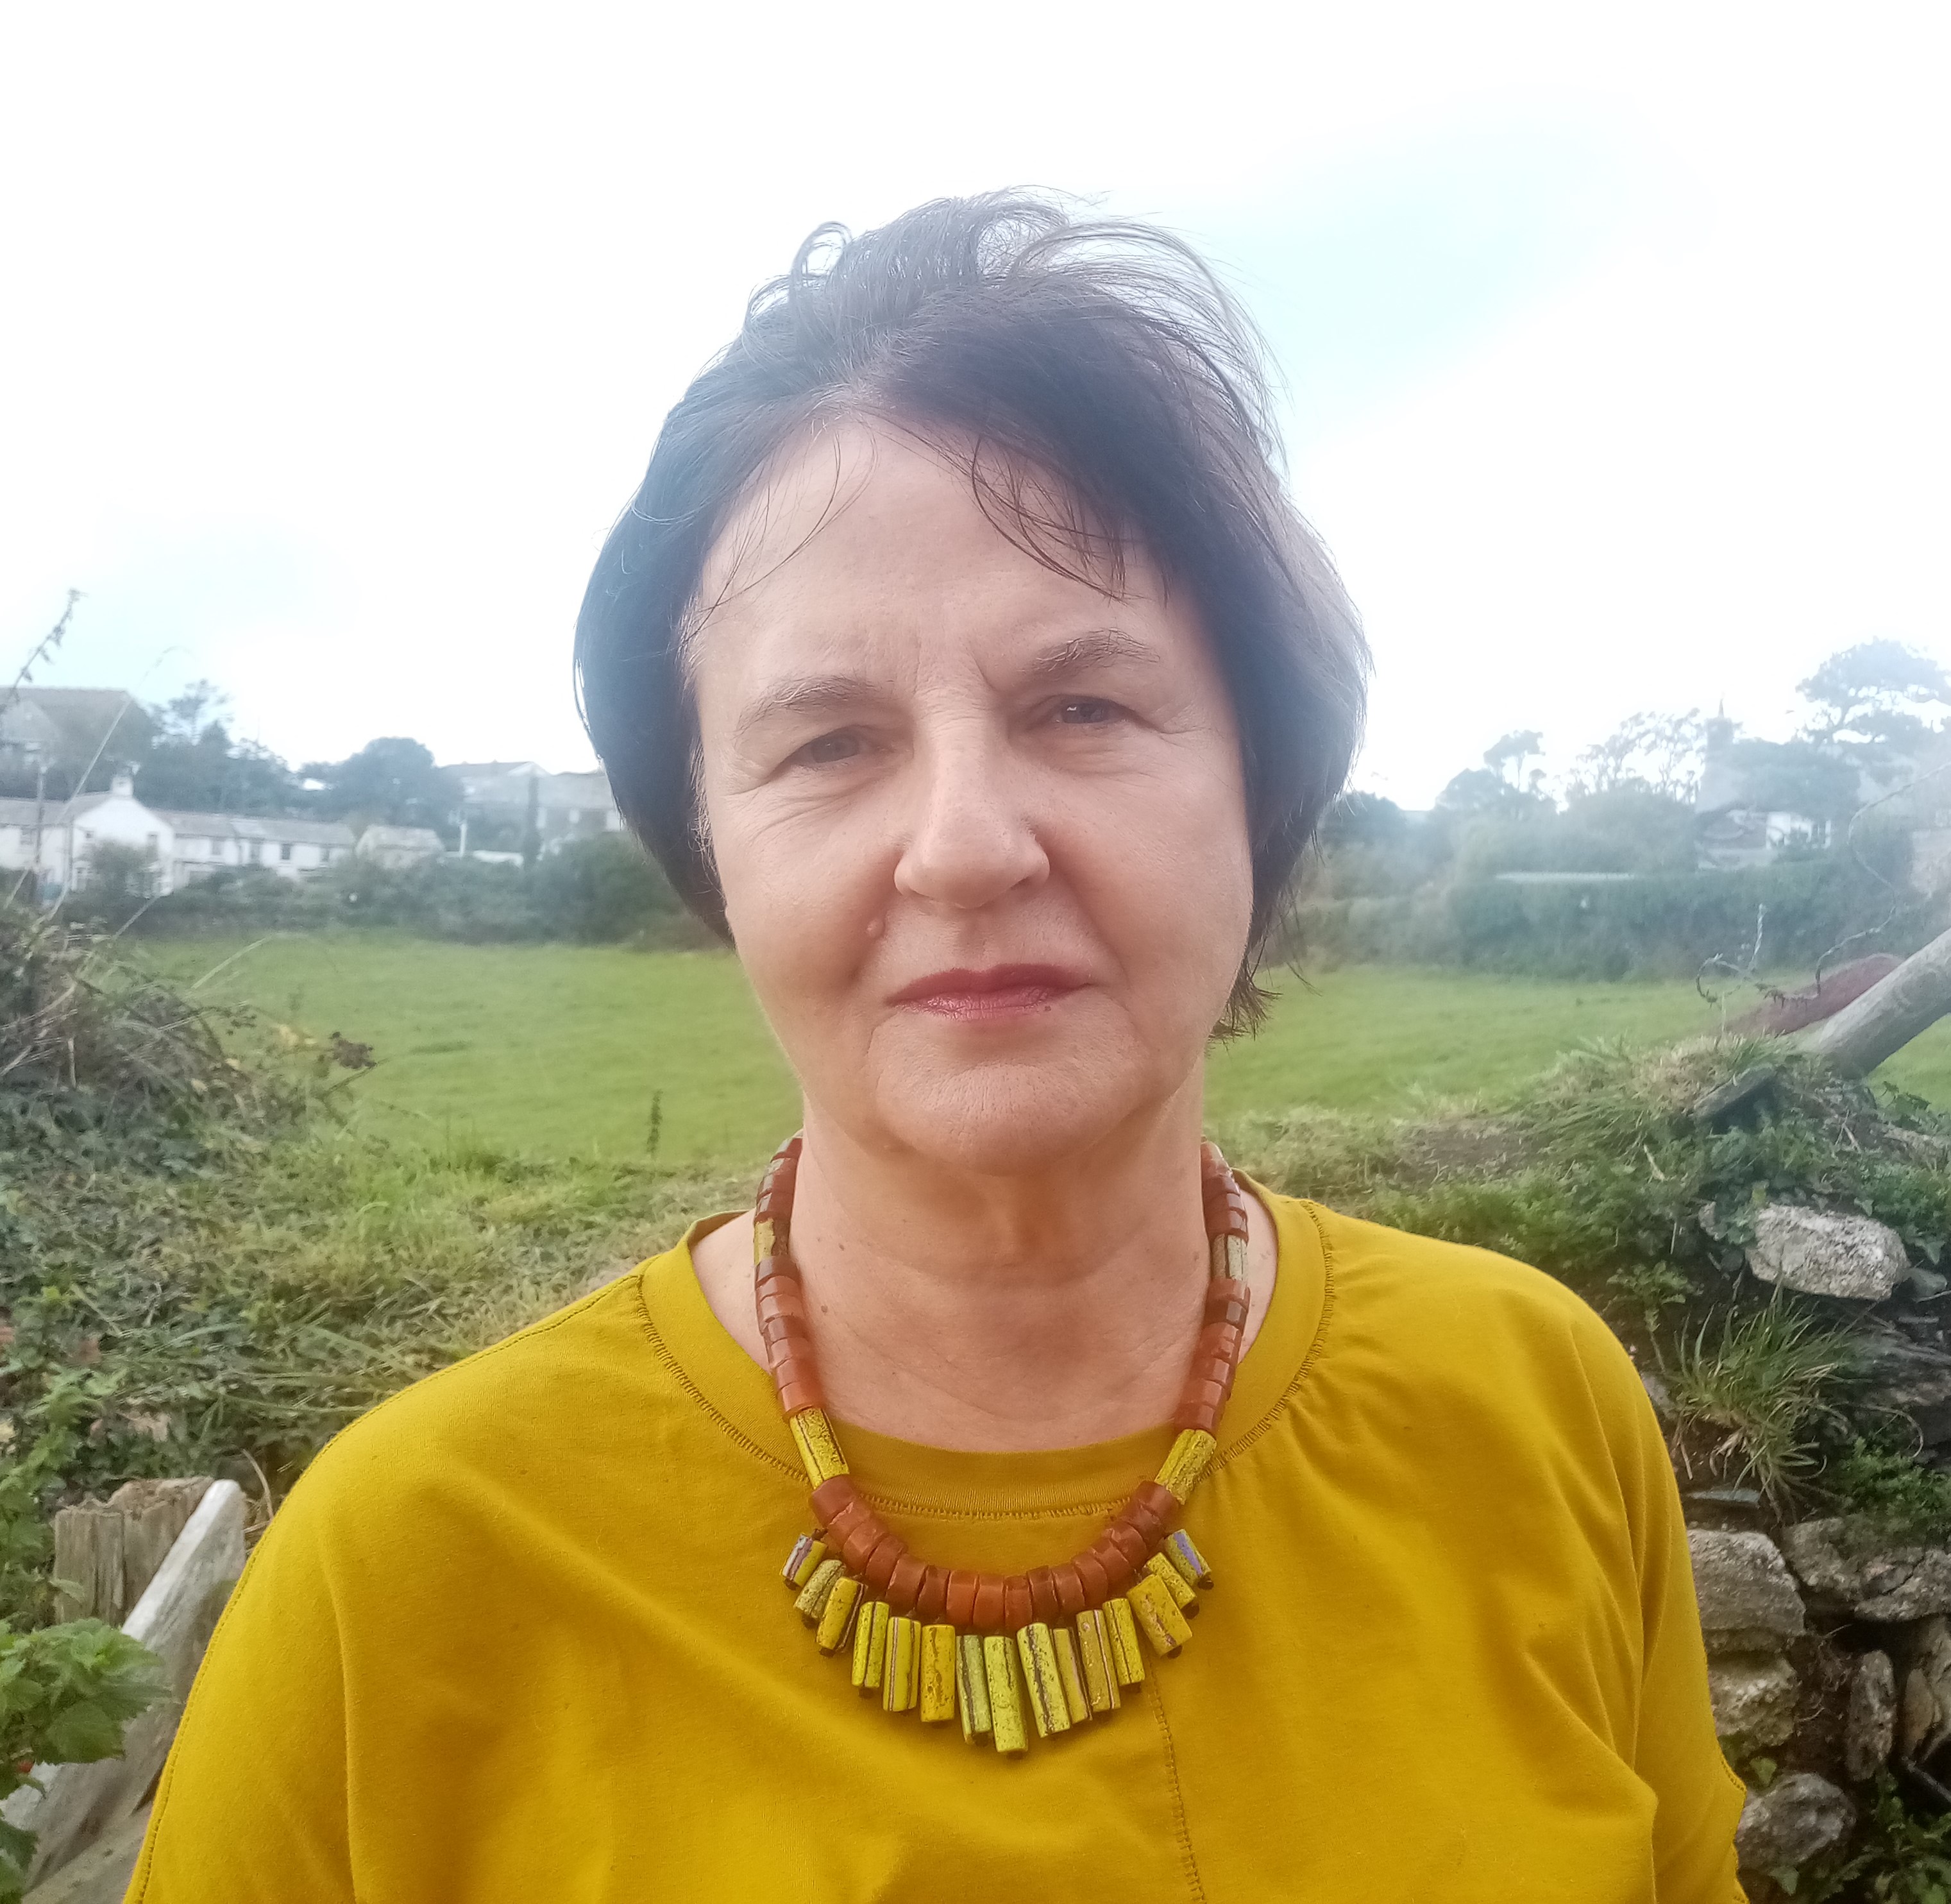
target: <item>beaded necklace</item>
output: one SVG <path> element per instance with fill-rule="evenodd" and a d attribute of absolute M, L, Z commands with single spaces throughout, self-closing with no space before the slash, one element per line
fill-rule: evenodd
<path fill-rule="evenodd" d="M 853 1687 L 893 1714 L 915 1712 L 925 1726 L 960 1720 L 965 1741 L 989 1741 L 1007 1757 L 1024 1754 L 1032 1734 L 1048 1739 L 1110 1714 L 1146 1676 L 1145 1650 L 1171 1659 L 1184 1648 L 1213 1574 L 1188 1533 L 1169 1529 L 1214 1458 L 1219 1417 L 1231 1390 L 1249 1309 L 1245 1197 L 1216 1146 L 1201 1146 L 1202 1190 L 1211 1270 L 1203 1325 L 1173 1424 L 1180 1431 L 1156 1479 L 1142 1483 L 1090 1547 L 1065 1564 L 1010 1577 L 924 1563 L 883 1525 L 857 1490 L 824 1405 L 800 1273 L 790 1254 L 790 1222 L 801 1140 L 796 1135 L 776 1153 L 761 1181 L 754 1208 L 755 1293 L 760 1328 L 779 1402 L 810 1480 L 814 1530 L 796 1540 L 782 1572 L 823 1655 L 851 1654 Z"/>

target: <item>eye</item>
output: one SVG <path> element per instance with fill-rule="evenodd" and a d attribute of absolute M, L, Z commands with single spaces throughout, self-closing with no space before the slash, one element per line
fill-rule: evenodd
<path fill-rule="evenodd" d="M 1054 712 L 1060 724 L 1072 725 L 1090 725 L 1106 724 L 1115 718 L 1117 711 L 1113 703 L 1100 699 L 1079 697 L 1068 699 L 1059 703 Z"/>
<path fill-rule="evenodd" d="M 804 746 L 791 757 L 792 763 L 816 766 L 833 764 L 854 758 L 863 750 L 860 735 L 844 730 L 819 736 Z"/>

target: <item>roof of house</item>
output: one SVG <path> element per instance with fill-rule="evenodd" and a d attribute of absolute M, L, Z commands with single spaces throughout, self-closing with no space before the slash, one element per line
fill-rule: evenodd
<path fill-rule="evenodd" d="M 278 816 L 262 816 L 155 809 L 169 823 L 178 835 L 351 848 L 354 843 L 354 834 L 344 823 Z"/>
<path fill-rule="evenodd" d="M 44 748 L 74 764 L 85 764 L 119 732 L 126 732 L 132 745 L 137 739 L 135 724 L 145 719 L 133 695 L 120 689 L 38 687 L 20 687 L 0 714 L 0 744 Z"/>
<path fill-rule="evenodd" d="M 38 813 L 43 827 L 50 832 L 97 807 L 114 796 L 98 792 L 65 800 L 51 798 L 42 802 L 30 798 L 0 798 L 0 824 L 33 826 Z"/>
<path fill-rule="evenodd" d="M 442 853 L 445 849 L 439 833 L 429 828 L 386 825 L 374 825 L 367 827 L 359 836 L 358 846 L 364 851 L 374 847 L 407 849 Z"/>

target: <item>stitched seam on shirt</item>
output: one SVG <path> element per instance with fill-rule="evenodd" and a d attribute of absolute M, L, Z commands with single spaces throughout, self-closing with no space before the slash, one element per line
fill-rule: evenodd
<path fill-rule="evenodd" d="M 782 1460 L 760 1445 L 720 1412 L 693 1381 L 660 1335 L 651 1315 L 645 1291 L 645 1277 L 641 1269 L 638 1273 L 635 1296 L 644 1330 L 657 1362 L 682 1392 L 733 1445 L 769 1468 L 795 1479 L 802 1478 L 799 1468 Z"/>
<path fill-rule="evenodd" d="M 1289 1408 L 1301 1387 L 1325 1351 L 1336 1300 L 1334 1255 L 1315 1205 L 1303 1200 L 1300 1204 L 1315 1230 L 1322 1259 L 1322 1308 L 1314 1337 L 1289 1383 L 1274 1405 L 1234 1444 L 1222 1450 L 1215 1459 L 1215 1468 L 1226 1466 L 1244 1455 Z"/>
<path fill-rule="evenodd" d="M 1190 1835 L 1176 1761 L 1175 1749 L 1156 1676 L 1147 1680 L 1147 1698 L 1159 1728 L 1173 1815 L 1175 1831 L 1189 1891 L 1198 1904 L 1205 1904 L 1205 1894 Z"/>

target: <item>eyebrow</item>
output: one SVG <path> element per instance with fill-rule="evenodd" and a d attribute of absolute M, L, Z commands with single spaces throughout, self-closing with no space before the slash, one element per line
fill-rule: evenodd
<path fill-rule="evenodd" d="M 1154 665 L 1160 658 L 1155 649 L 1149 644 L 1113 627 L 1088 631 L 1045 649 L 1032 660 L 1028 672 L 1038 680 L 1060 677 L 1121 661 L 1135 661 Z"/>
<path fill-rule="evenodd" d="M 785 678 L 767 686 L 742 711 L 735 726 L 734 740 L 741 740 L 770 719 L 782 714 L 821 714 L 847 711 L 881 698 L 883 691 L 862 677 L 836 674 Z M 1025 672 L 1032 679 L 1044 681 L 1060 679 L 1121 661 L 1156 664 L 1160 658 L 1152 646 L 1114 628 L 1089 630 L 1041 650 L 1031 659 Z"/>

